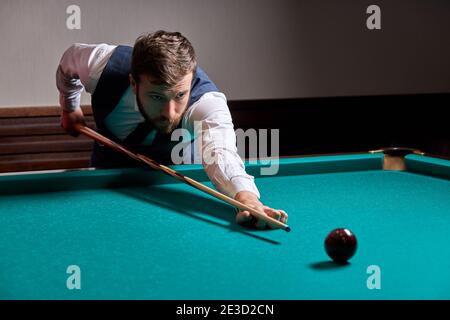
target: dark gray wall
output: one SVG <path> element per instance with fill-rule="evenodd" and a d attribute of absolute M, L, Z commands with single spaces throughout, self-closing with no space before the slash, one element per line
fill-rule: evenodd
<path fill-rule="evenodd" d="M 380 94 L 450 92 L 450 0 L 398 0 L 394 1 L 322 0 L 303 1 L 298 0 L 78 0 L 0 0 L 0 42 L 1 48 L 0 105 L 55 105 L 58 99 L 54 78 L 56 66 L 64 50 L 74 42 L 93 43 L 132 44 L 139 34 L 159 29 L 178 30 L 185 34 L 195 46 L 202 66 L 230 99 L 255 99 Z M 366 28 L 366 8 L 371 4 L 380 5 L 382 12 L 382 30 L 371 31 Z M 82 30 L 67 30 L 66 25 L 66 7 L 72 3 L 81 6 Z M 89 103 L 88 95 L 84 95 L 82 103 Z"/>

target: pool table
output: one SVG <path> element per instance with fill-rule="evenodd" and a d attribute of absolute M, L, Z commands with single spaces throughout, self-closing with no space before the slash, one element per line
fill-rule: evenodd
<path fill-rule="evenodd" d="M 227 204 L 157 171 L 139 168 L 98 170 L 92 169 L 1 174 L 0 182 L 0 299 L 208 299 L 291 299 L 450 299 L 450 161 L 424 155 L 412 154 L 401 157 L 405 167 L 401 170 L 387 170 L 385 153 L 354 154 L 280 158 L 277 175 L 262 175 L 263 163 L 246 163 L 248 172 L 254 176 L 265 204 L 288 211 L 292 231 L 248 229 L 235 224 L 235 210 Z M 339 265 L 332 262 L 324 250 L 324 241 L 327 234 L 336 227 L 350 228 L 358 238 L 357 252 L 347 264 Z M 211 186 L 201 166 L 195 165 L 172 166 L 185 175 Z M 378 266 L 377 288 L 369 288 L 368 279 L 373 275 L 370 266 Z M 67 280 L 75 274 L 76 267 L 78 287 L 70 287 Z"/>

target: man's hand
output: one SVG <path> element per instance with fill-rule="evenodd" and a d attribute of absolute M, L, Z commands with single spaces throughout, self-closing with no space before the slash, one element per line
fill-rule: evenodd
<path fill-rule="evenodd" d="M 235 199 L 261 212 L 264 212 L 266 215 L 271 217 L 284 223 L 286 223 L 288 219 L 288 216 L 286 212 L 282 210 L 273 209 L 262 204 L 259 200 L 257 196 L 251 192 L 247 191 L 241 191 L 236 194 Z M 240 211 L 236 216 L 236 222 L 241 225 L 255 227 L 259 229 L 265 229 L 266 227 L 273 228 L 263 220 L 257 218 L 253 216 L 247 211 Z"/>
<path fill-rule="evenodd" d="M 84 115 L 81 108 L 77 108 L 75 111 L 69 112 L 63 110 L 61 116 L 61 126 L 66 132 L 72 136 L 77 137 L 80 133 L 75 129 L 75 125 L 78 124 L 85 125 Z"/>

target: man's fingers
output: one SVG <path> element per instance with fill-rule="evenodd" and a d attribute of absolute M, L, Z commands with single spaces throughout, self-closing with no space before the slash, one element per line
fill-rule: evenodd
<path fill-rule="evenodd" d="M 249 212 L 247 211 L 241 211 L 237 213 L 236 217 L 236 221 L 239 225 L 240 224 L 247 221 L 251 219 L 251 216 Z"/>
<path fill-rule="evenodd" d="M 288 219 L 288 215 L 284 210 L 280 210 L 280 211 L 282 214 L 282 216 L 280 220 L 283 223 L 287 223 Z"/>
<path fill-rule="evenodd" d="M 237 224 L 247 227 L 251 228 L 255 227 L 256 218 L 249 213 L 251 212 L 245 211 L 240 211 L 236 216 L 236 220 Z"/>
<path fill-rule="evenodd" d="M 257 219 L 257 221 L 255 227 L 258 229 L 265 229 L 267 225 L 267 223 L 262 219 Z"/>
<path fill-rule="evenodd" d="M 70 126 L 66 126 L 62 123 L 61 122 L 61 127 L 63 128 L 66 133 L 74 137 L 77 137 L 80 133 L 76 130 L 75 129 L 75 128 Z"/>
<path fill-rule="evenodd" d="M 265 209 L 265 213 L 270 217 L 276 220 L 280 221 L 282 216 L 282 213 L 278 210 L 277 210 L 270 208 L 266 207 Z M 271 225 L 269 222 L 267 225 L 270 229 L 274 229 L 278 227 Z"/>
<path fill-rule="evenodd" d="M 74 137 L 78 137 L 80 134 L 74 127 L 70 127 L 70 128 L 65 129 L 68 134 Z"/>
<path fill-rule="evenodd" d="M 272 218 L 277 220 L 283 223 L 286 223 L 288 218 L 288 217 L 287 213 L 283 210 L 279 210 L 267 207 L 266 205 L 264 208 L 265 213 Z M 278 228 L 268 224 L 268 227 L 273 229 L 274 228 Z"/>
<path fill-rule="evenodd" d="M 272 218 L 277 219 L 275 220 L 280 220 L 280 219 L 282 216 L 282 214 L 280 210 L 278 210 L 265 206 L 264 208 L 264 212 L 269 216 Z"/>
<path fill-rule="evenodd" d="M 247 211 L 240 211 L 236 216 L 236 222 L 241 225 L 249 227 L 254 227 L 258 229 L 264 229 L 268 228 L 273 229 L 278 227 L 274 226 L 262 219 L 259 219 L 252 215 Z M 275 209 L 265 206 L 261 208 L 256 208 L 258 211 L 263 212 L 268 216 L 283 223 L 286 223 L 288 219 L 288 214 L 283 210 L 279 210 Z"/>
<path fill-rule="evenodd" d="M 86 126 L 86 124 L 84 116 L 81 109 L 77 109 L 77 110 L 71 112 L 63 111 L 61 115 L 61 126 L 66 132 L 72 136 L 76 137 L 80 135 L 80 131 L 79 133 L 77 129 L 76 131 L 76 125 L 81 125 Z"/>
<path fill-rule="evenodd" d="M 81 134 L 74 128 L 71 128 L 69 134 L 75 137 L 77 137 Z"/>

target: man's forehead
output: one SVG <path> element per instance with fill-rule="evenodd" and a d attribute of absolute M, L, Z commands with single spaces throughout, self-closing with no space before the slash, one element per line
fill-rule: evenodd
<path fill-rule="evenodd" d="M 154 83 L 154 78 L 153 78 L 149 75 L 141 75 L 141 82 L 145 87 L 147 90 L 162 91 L 182 91 L 187 90 L 190 88 L 192 80 L 193 74 L 191 71 L 190 73 L 185 76 L 175 85 L 174 86 L 160 85 Z"/>

